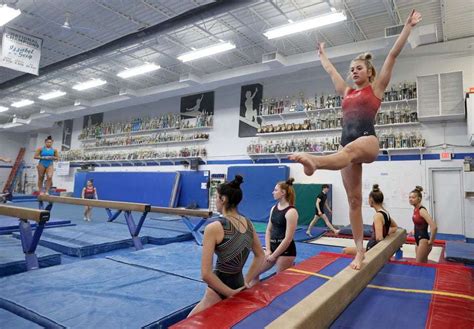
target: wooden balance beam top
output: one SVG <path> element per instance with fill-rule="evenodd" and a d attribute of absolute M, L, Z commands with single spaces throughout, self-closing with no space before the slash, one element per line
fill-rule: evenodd
<path fill-rule="evenodd" d="M 46 195 L 39 195 L 37 200 L 52 203 L 63 203 L 68 204 L 88 206 L 102 208 L 107 208 L 128 211 L 146 212 L 150 211 L 150 205 L 146 204 L 125 202 L 110 201 L 104 200 L 86 199 L 69 197 L 62 197 Z"/>
<path fill-rule="evenodd" d="M 359 270 L 354 270 L 348 267 L 344 269 L 328 281 L 282 315 L 268 325 L 266 328 L 273 329 L 285 328 L 312 329 L 327 328 L 358 295 L 362 291 L 390 257 L 402 246 L 406 239 L 406 230 L 400 229 L 388 236 L 365 254 L 365 259 L 363 263 L 363 267 Z"/>
<path fill-rule="evenodd" d="M 21 219 L 33 220 L 37 222 L 44 222 L 49 220 L 50 216 L 49 211 L 33 209 L 30 208 L 18 207 L 7 205 L 0 205 L 0 215 L 3 215 L 11 217 L 15 217 Z"/>
<path fill-rule="evenodd" d="M 156 207 L 151 207 L 150 212 L 169 214 L 184 216 L 194 217 L 207 218 L 211 217 L 213 215 L 212 211 L 206 210 L 198 210 L 186 209 L 178 208 Z"/>

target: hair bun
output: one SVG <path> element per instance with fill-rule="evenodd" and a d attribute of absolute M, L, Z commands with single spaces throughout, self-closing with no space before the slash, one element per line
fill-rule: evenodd
<path fill-rule="evenodd" d="M 292 186 L 295 179 L 293 178 L 288 178 L 290 179 L 286 180 L 286 184 Z"/>
<path fill-rule="evenodd" d="M 370 53 L 364 53 L 364 59 L 368 60 L 372 60 L 373 58 L 372 54 Z"/>
<path fill-rule="evenodd" d="M 420 186 L 416 186 L 415 189 L 416 190 L 420 192 L 424 191 L 422 190 L 424 189 Z"/>
<path fill-rule="evenodd" d="M 235 176 L 234 180 L 229 183 L 229 185 L 235 188 L 239 188 L 240 186 L 243 182 L 243 177 L 240 175 L 235 175 Z"/>
<path fill-rule="evenodd" d="M 372 189 L 373 192 L 379 192 L 380 190 L 379 185 L 377 184 L 373 184 Z"/>

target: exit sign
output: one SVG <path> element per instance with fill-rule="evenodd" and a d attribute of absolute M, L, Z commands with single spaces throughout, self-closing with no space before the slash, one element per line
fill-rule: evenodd
<path fill-rule="evenodd" d="M 452 160 L 452 153 L 450 152 L 441 152 L 440 155 L 440 160 L 443 161 L 448 161 Z"/>

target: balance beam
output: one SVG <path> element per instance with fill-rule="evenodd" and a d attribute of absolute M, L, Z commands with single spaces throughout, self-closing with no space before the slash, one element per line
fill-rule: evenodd
<path fill-rule="evenodd" d="M 62 197 L 47 195 L 39 195 L 37 199 L 41 202 L 56 203 L 62 203 L 67 204 L 88 206 L 102 208 L 116 209 L 125 211 L 150 212 L 150 205 L 146 204 L 125 202 L 111 201 L 105 200 L 87 199 L 68 197 Z"/>
<path fill-rule="evenodd" d="M 44 207 L 43 202 L 47 202 L 50 204 L 44 209 L 51 210 L 54 203 L 62 203 L 67 204 L 87 206 L 101 208 L 105 208 L 108 215 L 108 221 L 111 222 L 114 220 L 123 212 L 134 245 L 136 250 L 140 250 L 143 249 L 143 245 L 139 236 L 140 231 L 147 215 L 151 208 L 149 204 L 134 203 L 128 202 L 122 202 L 105 200 L 87 199 L 68 197 L 62 197 L 45 195 L 38 196 L 39 205 L 41 209 Z M 135 222 L 131 211 L 142 212 L 142 215 L 138 223 Z M 118 210 L 113 214 L 110 209 Z"/>
<path fill-rule="evenodd" d="M 206 218 L 212 217 L 213 213 L 212 211 L 206 210 L 198 210 L 179 208 L 156 207 L 155 207 L 151 206 L 150 212 L 159 213 L 169 214 L 183 216 L 195 217 Z"/>
<path fill-rule="evenodd" d="M 177 215 L 181 216 L 184 223 L 188 228 L 193 236 L 195 240 L 198 245 L 202 245 L 203 235 L 200 231 L 200 229 L 205 222 L 209 218 L 213 215 L 212 211 L 206 210 L 195 210 L 179 208 L 154 207 L 153 207 L 152 206 L 150 212 L 162 213 L 167 214 Z M 201 219 L 196 225 L 191 221 L 189 217 L 200 217 Z"/>
<path fill-rule="evenodd" d="M 14 217 L 25 220 L 32 220 L 38 222 L 45 222 L 49 220 L 50 216 L 49 211 L 32 209 L 30 208 L 18 207 L 7 205 L 0 205 L 0 215 L 6 215 L 4 216 Z"/>
<path fill-rule="evenodd" d="M 406 239 L 406 230 L 400 229 L 387 237 L 366 253 L 362 268 L 359 270 L 354 270 L 348 267 L 343 270 L 286 312 L 268 325 L 266 328 L 271 329 L 289 328 L 302 329 L 323 329 L 328 328 L 331 324 L 368 284 L 377 273 L 397 250 L 402 246 Z"/>
<path fill-rule="evenodd" d="M 20 238 L 25 258 L 27 271 L 38 269 L 39 265 L 37 257 L 35 253 L 38 244 L 46 222 L 50 219 L 50 211 L 39 210 L 28 208 L 5 205 L 0 205 L 0 215 L 3 215 L 11 217 L 15 217 L 19 219 Z M 28 220 L 32 220 L 38 223 L 34 233 Z"/>

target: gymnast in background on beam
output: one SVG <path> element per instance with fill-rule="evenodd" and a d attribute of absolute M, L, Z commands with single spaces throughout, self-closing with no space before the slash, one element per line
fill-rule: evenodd
<path fill-rule="evenodd" d="M 45 145 L 37 149 L 35 153 L 34 158 L 40 160 L 37 166 L 38 178 L 38 190 L 41 195 L 43 192 L 43 186 L 45 175 L 46 177 L 46 185 L 44 191 L 44 193 L 48 194 L 53 182 L 54 167 L 53 162 L 59 159 L 58 151 L 53 148 L 53 140 L 51 136 L 48 136 L 45 140 Z"/>
<path fill-rule="evenodd" d="M 414 235 L 416 243 L 415 252 L 416 250 L 416 261 L 422 263 L 428 263 L 428 256 L 432 249 L 432 246 L 436 236 L 437 230 L 437 225 L 426 209 L 421 203 L 422 199 L 422 194 L 423 188 L 420 186 L 416 186 L 409 196 L 409 202 L 414 208 L 413 216 L 412 218 L 414 225 Z M 428 226 L 430 228 L 431 236 L 428 230 Z"/>
<path fill-rule="evenodd" d="M 398 227 L 394 219 L 390 215 L 387 210 L 383 207 L 384 195 L 380 189 L 378 184 L 374 184 L 370 193 L 368 201 L 370 207 L 374 209 L 375 213 L 373 217 L 372 234 L 366 248 L 367 251 L 374 247 L 377 243 L 381 241 L 390 234 L 396 231 Z M 347 247 L 343 249 L 343 253 L 351 255 L 355 255 L 358 250 L 354 247 Z"/>
<path fill-rule="evenodd" d="M 273 198 L 278 202 L 271 209 L 265 235 L 265 260 L 259 273 L 262 273 L 276 265 L 276 272 L 279 273 L 292 266 L 296 256 L 296 245 L 293 239 L 297 227 L 298 219 L 298 212 L 294 206 L 295 202 L 295 192 L 293 186 L 294 179 L 291 178 L 286 181 L 282 181 L 277 183 L 273 191 Z M 250 286 L 255 285 L 260 280 L 257 276 Z"/>
<path fill-rule="evenodd" d="M 337 71 L 326 55 L 324 43 L 319 43 L 319 56 L 322 66 L 331 78 L 338 94 L 344 98 L 342 103 L 343 121 L 341 144 L 342 148 L 336 153 L 330 155 L 316 156 L 305 153 L 297 153 L 290 155 L 289 159 L 303 164 L 305 174 L 310 176 L 317 170 L 325 169 L 330 170 L 340 170 L 349 205 L 349 216 L 357 252 L 350 266 L 357 270 L 361 268 L 365 255 L 365 251 L 363 247 L 362 191 L 362 164 L 375 162 L 379 153 L 379 141 L 376 135 L 374 125 L 376 115 L 380 107 L 384 92 L 391 78 L 396 59 L 401 52 L 412 30 L 421 20 L 421 14 L 413 10 L 408 17 L 401 32 L 387 56 L 377 78 L 371 54 L 361 54 L 352 61 L 350 67 L 350 75 L 355 85 L 354 87 L 350 87 Z"/>
<path fill-rule="evenodd" d="M 325 207 L 332 215 L 332 211 L 328 204 L 327 199 L 327 194 L 329 191 L 329 185 L 323 183 L 321 193 L 317 196 L 315 206 L 315 215 L 308 227 L 306 233 L 308 236 L 312 237 L 311 232 L 312 227 L 316 224 L 320 217 L 323 219 L 327 227 L 332 230 L 335 235 L 339 235 L 339 230 L 335 228 L 329 220 L 325 212 Z"/>
<path fill-rule="evenodd" d="M 93 184 L 93 179 L 88 179 L 85 187 L 83 188 L 81 196 L 84 199 L 98 199 L 97 191 L 94 185 Z M 85 206 L 84 213 L 84 221 L 91 221 L 91 217 L 92 209 L 94 209 L 90 206 Z"/>
<path fill-rule="evenodd" d="M 239 213 L 237 208 L 243 196 L 240 186 L 243 181 L 242 176 L 236 175 L 233 181 L 224 183 L 218 186 L 216 196 L 216 210 L 223 215 L 219 220 L 207 225 L 204 231 L 201 270 L 202 278 L 208 285 L 203 298 L 190 313 L 188 317 L 204 310 L 222 300 L 232 296 L 248 286 L 251 281 L 258 275 L 261 264 L 264 260 L 264 254 L 257 234 L 251 221 Z M 245 278 L 242 271 L 251 250 L 254 254 L 254 258 Z M 214 252 L 217 256 L 214 272 L 212 265 Z"/>

